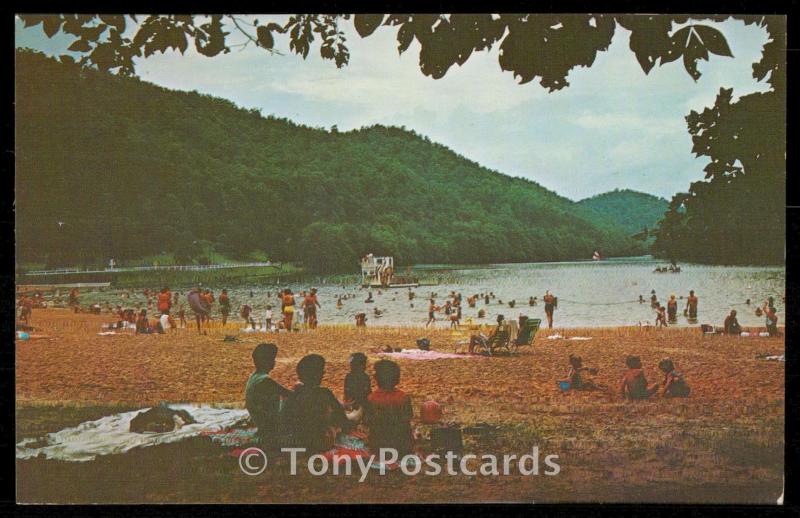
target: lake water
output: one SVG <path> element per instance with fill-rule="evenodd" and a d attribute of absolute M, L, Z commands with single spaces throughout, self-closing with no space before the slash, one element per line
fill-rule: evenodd
<path fill-rule="evenodd" d="M 486 316 L 481 322 L 494 322 L 497 313 L 514 319 L 523 314 L 545 321 L 542 297 L 547 289 L 559 298 L 555 315 L 555 327 L 578 327 L 635 325 L 641 321 L 654 322 L 654 312 L 649 305 L 650 291 L 654 290 L 663 305 L 673 293 L 679 298 L 678 326 L 689 325 L 683 315 L 689 290 L 694 290 L 699 299 L 698 321 L 720 326 L 731 309 L 737 309 L 740 323 L 745 326 L 762 326 L 765 318 L 754 316 L 755 309 L 769 296 L 774 296 L 782 325 L 784 321 L 785 268 L 781 267 L 737 267 L 682 264 L 682 273 L 652 273 L 656 265 L 663 264 L 648 258 L 625 258 L 591 262 L 505 264 L 469 267 L 440 265 L 414 267 L 411 272 L 423 281 L 437 281 L 438 285 L 415 288 L 416 299 L 409 301 L 408 288 L 381 290 L 360 288 L 356 275 L 308 279 L 304 284 L 292 283 L 285 285 L 296 293 L 316 286 L 322 307 L 318 312 L 320 323 L 353 323 L 356 312 L 367 312 L 368 325 L 423 326 L 427 319 L 428 299 L 433 291 L 437 304 L 443 305 L 451 290 L 463 295 L 462 320 L 471 317 L 475 320 L 480 309 L 486 309 Z M 238 309 L 244 302 L 254 307 L 256 318 L 261 319 L 268 303 L 272 305 L 275 319 L 279 318 L 280 305 L 276 296 L 278 285 L 229 288 L 232 305 L 232 320 L 239 320 Z M 146 300 L 138 289 L 128 298 L 122 299 L 120 290 L 81 294 L 81 304 L 106 301 L 131 307 Z M 491 292 L 496 295 L 487 306 L 481 298 L 473 309 L 466 306 L 467 295 Z M 444 313 L 438 313 L 436 327 L 448 327 Z M 530 307 L 528 301 L 533 295 L 539 298 L 538 306 Z M 373 292 L 374 303 L 364 303 L 368 290 Z M 336 308 L 336 301 L 341 295 L 346 297 L 341 308 Z M 224 286 L 209 286 L 217 296 Z M 376 306 L 384 315 L 376 318 L 373 313 Z M 640 295 L 646 300 L 644 304 L 637 303 Z M 510 300 L 517 302 L 513 309 L 508 304 Z M 744 303 L 749 298 L 753 302 L 749 306 Z M 186 303 L 183 294 L 179 301 Z"/>

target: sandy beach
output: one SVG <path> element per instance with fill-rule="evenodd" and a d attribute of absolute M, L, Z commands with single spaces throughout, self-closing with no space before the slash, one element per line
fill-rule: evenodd
<path fill-rule="evenodd" d="M 476 452 L 527 452 L 532 445 L 561 457 L 561 474 L 553 477 L 399 477 L 363 483 L 335 476 L 304 483 L 276 472 L 253 481 L 237 472 L 236 461 L 220 452 L 197 454 L 193 462 L 204 467 L 180 489 L 152 484 L 152 480 L 129 472 L 124 484 L 96 483 L 90 490 L 77 484 L 55 485 L 56 478 L 78 480 L 116 472 L 131 463 L 151 462 L 165 470 L 164 459 L 185 446 L 156 447 L 79 465 L 40 460 L 17 461 L 19 497 L 22 501 L 317 501 L 321 502 L 570 501 L 655 501 L 774 502 L 782 491 L 784 432 L 784 363 L 755 359 L 760 353 L 784 354 L 784 338 L 705 336 L 697 329 L 596 328 L 540 330 L 532 346 L 513 356 L 415 361 L 400 358 L 402 388 L 412 396 L 417 416 L 420 404 L 431 397 L 445 406 L 445 419 L 467 425 L 484 422 L 499 426 L 499 435 L 488 442 L 466 440 L 465 449 Z M 164 335 L 97 335 L 113 317 L 71 313 L 66 310 L 35 310 L 32 323 L 43 338 L 16 342 L 17 438 L 55 431 L 89 417 L 166 402 L 196 402 L 242 407 L 244 384 L 252 369 L 250 354 L 257 342 L 272 341 L 280 347 L 274 378 L 288 387 L 296 383 L 295 366 L 300 357 L 315 351 L 328 361 L 323 383 L 341 398 L 349 353 L 366 352 L 371 364 L 380 357 L 371 351 L 385 346 L 413 348 L 416 338 L 428 337 L 435 351 L 452 352 L 459 337 L 444 329 L 325 327 L 296 334 L 243 333 L 241 320 L 200 337 L 192 327 Z M 690 399 L 623 402 L 617 393 L 627 354 L 640 355 L 650 383 L 662 381 L 656 366 L 661 358 L 671 357 L 692 388 Z M 567 373 L 569 353 L 581 355 L 585 366 L 600 369 L 592 379 L 606 390 L 561 393 L 555 382 Z M 547 339 L 555 334 L 592 340 Z M 237 335 L 239 342 L 223 342 L 224 335 Z"/>

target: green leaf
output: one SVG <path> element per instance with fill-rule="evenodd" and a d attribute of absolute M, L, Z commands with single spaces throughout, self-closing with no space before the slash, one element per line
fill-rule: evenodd
<path fill-rule="evenodd" d="M 43 29 L 48 38 L 52 38 L 59 30 L 63 21 L 60 16 L 49 16 L 44 19 L 43 25 Z"/>
<path fill-rule="evenodd" d="M 706 49 L 711 53 L 723 56 L 734 57 L 723 34 L 716 29 L 708 26 L 699 25 L 695 25 L 694 28 L 697 34 L 701 39 Z"/>
<path fill-rule="evenodd" d="M 72 43 L 68 48 L 68 50 L 76 52 L 87 52 L 91 49 L 89 42 L 83 39 L 79 39 Z"/>
<path fill-rule="evenodd" d="M 264 48 L 268 49 L 272 49 L 274 46 L 274 39 L 268 27 L 264 26 L 258 26 L 257 29 L 257 39 L 258 45 Z"/>
<path fill-rule="evenodd" d="M 407 50 L 414 38 L 414 32 L 407 22 L 406 24 L 402 24 L 397 34 L 398 48 L 399 53 L 401 54 Z"/>
<path fill-rule="evenodd" d="M 384 18 L 384 14 L 356 14 L 354 17 L 354 26 L 359 35 L 363 38 L 369 36 L 380 26 Z"/>

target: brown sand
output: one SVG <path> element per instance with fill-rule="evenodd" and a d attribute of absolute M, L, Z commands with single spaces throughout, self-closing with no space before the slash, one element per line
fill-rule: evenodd
<path fill-rule="evenodd" d="M 423 361 L 401 360 L 402 378 L 400 387 L 412 395 L 417 411 L 421 402 L 430 397 L 445 405 L 446 419 L 468 424 L 483 421 L 506 427 L 508 440 L 493 446 L 504 451 L 526 450 L 532 443 L 561 456 L 562 475 L 536 489 L 521 481 L 485 484 L 463 500 L 528 501 L 543 490 L 549 500 L 596 499 L 599 494 L 588 488 L 607 487 L 598 497 L 622 501 L 652 494 L 633 489 L 665 484 L 698 488 L 722 483 L 720 498 L 698 496 L 702 500 L 736 500 L 755 484 L 775 490 L 757 498 L 766 501 L 780 494 L 784 437 L 784 363 L 754 359 L 757 353 L 783 354 L 784 338 L 704 337 L 698 329 L 616 329 L 540 330 L 532 347 L 512 357 Z M 151 405 L 163 400 L 242 405 L 244 384 L 252 369 L 250 354 L 255 343 L 272 340 L 280 349 L 273 378 L 289 387 L 297 380 L 293 369 L 303 354 L 321 353 L 328 361 L 324 383 L 340 397 L 349 353 L 387 346 L 414 348 L 414 339 L 427 335 L 435 351 L 452 352 L 456 337 L 446 330 L 371 328 L 361 333 L 350 327 L 324 327 L 312 332 L 267 335 L 239 333 L 240 321 L 201 337 L 191 328 L 164 335 L 98 336 L 100 324 L 111 320 L 110 316 L 76 315 L 64 310 L 35 310 L 32 324 L 53 340 L 16 341 L 16 390 L 18 406 L 112 404 Z M 660 359 L 670 357 L 693 389 L 690 399 L 625 403 L 616 395 L 627 353 L 640 355 L 650 383 L 662 381 L 656 366 Z M 609 390 L 560 393 L 555 381 L 567 373 L 569 353 L 582 355 L 585 366 L 600 369 L 593 381 L 606 385 Z M 441 501 L 456 498 L 450 485 L 447 490 L 434 486 L 413 501 Z M 547 340 L 555 332 L 569 336 L 592 336 L 590 341 Z M 386 501 L 404 501 L 404 497 L 390 493 L 375 498 Z M 222 342 L 223 334 L 237 334 L 242 343 Z M 735 458 L 743 453 L 756 457 L 750 461 Z M 338 500 L 334 493 L 320 497 L 324 501 Z M 380 357 L 368 353 L 371 363 Z"/>

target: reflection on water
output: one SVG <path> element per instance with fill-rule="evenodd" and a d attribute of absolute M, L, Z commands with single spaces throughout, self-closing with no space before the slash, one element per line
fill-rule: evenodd
<path fill-rule="evenodd" d="M 293 283 L 288 285 L 295 293 L 316 286 L 322 308 L 318 311 L 320 323 L 353 323 L 355 314 L 364 311 L 368 316 L 368 325 L 423 326 L 427 318 L 428 300 L 434 292 L 437 304 L 442 305 L 450 292 L 455 291 L 463 295 L 463 319 L 476 317 L 480 309 L 486 309 L 485 322 L 493 322 L 498 313 L 514 319 L 521 314 L 544 320 L 542 297 L 546 289 L 558 296 L 558 307 L 555 313 L 555 326 L 564 327 L 635 325 L 641 321 L 654 322 L 654 313 L 648 304 L 652 289 L 664 305 L 672 293 L 679 297 L 679 325 L 688 325 L 682 313 L 689 290 L 694 289 L 699 298 L 699 322 L 720 325 L 730 309 L 737 309 L 740 323 L 745 326 L 763 325 L 764 317 L 755 317 L 754 310 L 769 296 L 774 296 L 782 325 L 784 316 L 782 298 L 785 292 L 785 269 L 781 267 L 737 267 L 682 264 L 682 273 L 652 273 L 658 263 L 648 258 L 627 258 L 594 262 L 509 264 L 469 267 L 421 266 L 414 268 L 420 278 L 439 281 L 437 286 L 422 286 L 413 290 L 417 297 L 409 302 L 408 289 L 369 290 L 358 287 L 358 276 L 341 276 L 311 279 L 305 284 Z M 255 317 L 262 319 L 267 304 L 272 304 L 276 320 L 280 309 L 275 284 L 231 287 L 232 320 L 238 319 L 238 306 L 246 303 L 255 308 Z M 131 307 L 146 300 L 137 289 L 128 299 L 121 299 L 119 290 L 83 294 L 80 303 L 107 302 Z M 496 297 L 486 306 L 481 298 L 474 309 L 466 306 L 467 295 L 493 292 Z M 437 314 L 437 327 L 446 327 L 445 314 Z M 533 295 L 539 298 L 538 306 L 530 307 L 528 301 Z M 373 292 L 374 303 L 364 303 L 368 290 Z M 217 296 L 223 286 L 209 286 Z M 383 312 L 382 317 L 374 317 L 375 306 Z M 340 296 L 346 297 L 339 309 L 336 302 Z M 508 301 L 516 301 L 515 308 L 509 308 Z M 645 304 L 637 303 L 640 295 L 646 300 Z M 745 303 L 747 298 L 753 301 L 749 307 Z M 186 303 L 183 294 L 179 302 Z"/>

